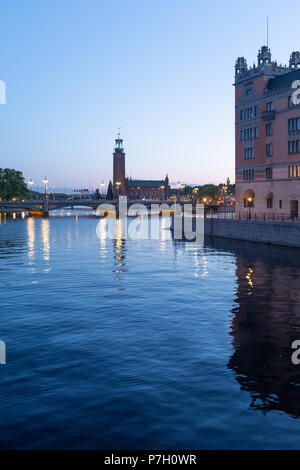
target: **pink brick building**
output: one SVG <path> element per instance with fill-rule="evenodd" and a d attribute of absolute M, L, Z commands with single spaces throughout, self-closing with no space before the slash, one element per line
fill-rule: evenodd
<path fill-rule="evenodd" d="M 282 66 L 273 61 L 270 50 L 267 46 L 263 46 L 258 53 L 258 65 L 254 64 L 253 68 L 248 68 L 245 57 L 239 57 L 236 62 L 235 71 L 235 103 L 236 117 L 235 122 L 236 174 L 236 212 L 245 215 L 264 214 L 268 216 L 272 214 L 298 217 L 300 200 L 300 104 L 295 104 L 295 81 L 300 80 L 300 52 L 293 52 L 290 57 L 289 66 Z"/>

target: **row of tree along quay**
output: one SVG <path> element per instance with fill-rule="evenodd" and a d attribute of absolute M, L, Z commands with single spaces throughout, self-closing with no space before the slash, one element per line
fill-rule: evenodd
<path fill-rule="evenodd" d="M 213 184 L 209 184 L 192 186 L 186 185 L 181 187 L 177 189 L 171 189 L 170 194 L 172 196 L 178 196 L 179 199 L 188 200 L 193 199 L 197 199 L 201 202 L 209 204 L 210 203 L 216 203 L 225 199 L 229 202 L 234 202 L 235 190 L 235 185 L 230 183 L 230 179 L 228 177 L 226 184 L 221 183 L 217 185 Z"/>
<path fill-rule="evenodd" d="M 21 171 L 19 171 L 12 169 L 5 168 L 5 169 L 0 168 L 0 196 L 1 200 L 22 200 L 27 198 L 29 193 L 25 180 Z"/>

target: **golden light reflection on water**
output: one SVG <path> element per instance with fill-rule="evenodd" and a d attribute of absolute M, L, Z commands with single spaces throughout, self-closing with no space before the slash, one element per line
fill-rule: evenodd
<path fill-rule="evenodd" d="M 27 223 L 28 243 L 28 254 L 29 264 L 33 264 L 33 262 L 35 255 L 35 220 L 32 216 L 27 219 Z"/>
<path fill-rule="evenodd" d="M 115 275 L 115 279 L 116 281 L 120 281 L 121 279 L 121 275 L 124 271 L 125 263 L 125 240 L 122 238 L 123 234 L 123 230 L 122 219 L 116 219 L 115 224 L 115 239 L 114 243 L 115 255 L 114 254 L 115 262 L 115 267 L 114 271 Z"/>
<path fill-rule="evenodd" d="M 203 278 L 207 277 L 208 273 L 208 260 L 206 256 L 203 256 L 203 265 L 202 276 Z"/>
<path fill-rule="evenodd" d="M 100 244 L 100 254 L 102 258 L 106 258 L 107 253 L 107 249 L 106 230 L 106 219 L 103 218 L 99 220 L 98 225 L 98 229 L 97 234 L 99 238 Z"/>
<path fill-rule="evenodd" d="M 248 282 L 249 287 L 248 291 L 248 295 L 251 295 L 252 294 L 252 290 L 254 286 L 253 280 L 252 279 L 253 273 L 253 269 L 249 268 L 248 271 L 247 275 L 246 273 L 246 278 Z"/>
<path fill-rule="evenodd" d="M 167 240 L 169 240 L 167 228 L 169 227 L 169 222 L 168 224 L 169 218 L 167 217 L 162 217 L 161 220 L 161 226 L 160 235 L 161 233 L 160 240 L 160 248 L 159 248 L 162 252 L 166 251 L 166 244 Z"/>
<path fill-rule="evenodd" d="M 66 235 L 67 241 L 67 249 L 70 250 L 72 245 L 72 239 L 71 226 L 69 225 L 67 229 Z"/>
<path fill-rule="evenodd" d="M 43 253 L 43 259 L 48 262 L 50 259 L 50 223 L 48 219 L 44 219 L 43 218 L 41 227 L 42 231 L 42 235 Z M 46 269 L 47 272 L 50 269 Z"/>

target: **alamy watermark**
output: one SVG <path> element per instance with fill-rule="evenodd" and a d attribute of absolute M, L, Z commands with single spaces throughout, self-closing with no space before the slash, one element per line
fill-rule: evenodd
<path fill-rule="evenodd" d="M 0 365 L 5 365 L 6 363 L 6 345 L 4 341 L 0 340 Z"/>
<path fill-rule="evenodd" d="M 199 204 L 193 205 L 190 203 L 184 204 L 152 203 L 148 205 L 144 202 L 129 204 L 126 196 L 120 196 L 118 202 L 117 206 L 107 202 L 100 204 L 97 209 L 97 215 L 106 217 L 103 225 L 103 218 L 97 225 L 96 232 L 99 239 L 107 238 L 114 239 L 120 235 L 116 231 L 116 218 L 118 216 L 122 223 L 122 239 L 133 239 L 131 240 L 146 239 L 156 240 L 160 239 L 161 229 L 156 219 L 162 214 L 170 222 L 165 224 L 165 228 L 172 231 L 174 240 L 185 240 L 202 246 L 204 241 L 204 204 Z"/>
<path fill-rule="evenodd" d="M 4 81 L 0 80 L 0 104 L 6 104 L 6 85 Z"/>
<path fill-rule="evenodd" d="M 296 90 L 292 93 L 291 99 L 294 106 L 299 105 L 300 103 L 300 80 L 296 80 L 292 82 L 291 88 Z"/>

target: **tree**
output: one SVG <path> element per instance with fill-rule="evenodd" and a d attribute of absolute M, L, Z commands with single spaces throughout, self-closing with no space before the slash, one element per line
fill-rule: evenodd
<path fill-rule="evenodd" d="M 109 185 L 108 186 L 106 199 L 109 200 L 113 200 L 114 196 L 113 198 L 113 188 L 112 183 L 113 182 L 109 181 Z"/>
<path fill-rule="evenodd" d="M 101 198 L 100 192 L 98 188 L 95 190 L 94 197 L 96 200 L 100 200 Z"/>
<path fill-rule="evenodd" d="M 28 194 L 28 189 L 23 176 L 22 172 L 7 168 L 5 169 L 0 168 L 0 198 L 7 200 L 13 199 L 14 198 L 19 199 L 23 199 L 27 198 Z"/>

